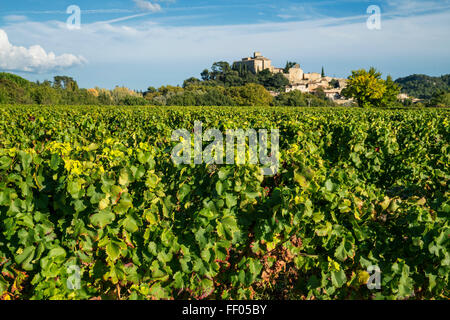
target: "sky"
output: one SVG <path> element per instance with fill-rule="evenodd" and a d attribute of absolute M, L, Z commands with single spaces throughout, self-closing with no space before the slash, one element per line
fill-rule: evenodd
<path fill-rule="evenodd" d="M 374 66 L 385 75 L 389 74 L 396 78 L 418 73 L 436 76 L 450 73 L 450 0 L 382 0 L 378 1 L 282 0 L 271 1 L 263 0 L 97 0 L 0 0 L 0 71 L 14 73 L 34 81 L 52 80 L 55 75 L 65 75 L 73 77 L 81 87 L 90 88 L 97 86 L 112 89 L 117 85 L 145 91 L 149 86 L 180 85 L 189 77 L 199 77 L 202 70 L 209 67 L 216 61 L 237 61 L 258 51 L 272 60 L 275 66 L 284 67 L 287 61 L 297 61 L 306 72 L 320 72 L 323 66 L 328 76 L 346 77 L 354 70 Z M 368 28 L 373 24 L 376 11 L 368 10 L 369 6 L 377 6 L 380 11 L 379 28 Z M 76 8 L 80 9 L 79 20 Z"/>

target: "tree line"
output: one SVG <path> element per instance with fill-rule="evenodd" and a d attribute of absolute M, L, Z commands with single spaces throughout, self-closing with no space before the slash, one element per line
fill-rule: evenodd
<path fill-rule="evenodd" d="M 51 105 L 116 105 L 127 104 L 129 100 L 134 98 L 138 99 L 143 97 L 142 93 L 136 92 L 123 87 L 117 87 L 112 90 L 98 88 L 90 89 L 79 88 L 78 84 L 73 78 L 65 76 L 55 76 L 53 81 L 36 82 L 32 82 L 13 74 L 7 73 L 0 73 L 0 104 L 28 104 Z"/>
<path fill-rule="evenodd" d="M 268 70 L 264 70 L 255 74 L 242 65 L 232 65 L 223 61 L 212 63 L 211 69 L 206 69 L 201 72 L 201 78 L 192 77 L 184 81 L 182 86 L 161 86 L 160 88 L 150 87 L 144 92 L 134 91 L 124 87 L 116 87 L 112 90 L 100 88 L 83 89 L 79 87 L 77 83 L 73 78 L 65 76 L 55 76 L 53 81 L 31 82 L 14 74 L 6 73 L 0 73 L 0 104 L 75 105 L 146 105 L 169 106 L 296 106 L 329 107 L 338 106 L 335 102 L 327 98 L 323 90 L 319 88 L 312 93 L 305 93 L 298 91 L 284 92 L 289 81 L 282 73 L 274 74 Z M 424 78 L 427 82 L 430 79 L 415 75 L 408 78 L 399 79 L 395 81 L 389 76 L 384 80 L 381 73 L 371 67 L 368 71 L 364 69 L 352 71 L 352 75 L 348 77 L 348 85 L 342 92 L 343 96 L 354 101 L 353 105 L 361 107 L 392 107 L 411 106 L 446 107 L 450 106 L 449 86 L 445 87 L 443 83 L 450 80 L 450 76 L 443 76 L 437 86 L 433 87 L 432 83 L 426 82 L 426 86 L 418 85 Z M 418 88 L 427 88 L 420 97 L 429 97 L 420 103 L 413 104 L 412 100 L 408 99 L 400 102 L 397 98 L 398 94 L 405 91 L 401 84 L 406 83 L 407 93 L 411 92 L 411 87 Z M 295 66 L 296 62 L 287 62 L 284 71 L 287 73 L 291 67 Z"/>
<path fill-rule="evenodd" d="M 0 104 L 28 104 L 51 105 L 113 105 L 202 106 L 315 106 L 336 106 L 333 102 L 328 100 L 321 95 L 307 94 L 296 92 L 285 93 L 281 92 L 289 82 L 283 75 L 274 75 L 266 70 L 255 75 L 250 72 L 234 70 L 226 63 L 214 63 L 211 71 L 202 72 L 202 79 L 191 78 L 186 80 L 182 86 L 162 86 L 158 88 L 150 87 L 144 92 L 134 91 L 124 87 L 117 87 L 112 90 L 98 88 L 84 89 L 79 87 L 77 83 L 73 78 L 65 76 L 56 76 L 52 81 L 32 82 L 13 74 L 7 73 L 0 73 Z M 279 95 L 274 97 L 272 90 L 278 91 Z"/>

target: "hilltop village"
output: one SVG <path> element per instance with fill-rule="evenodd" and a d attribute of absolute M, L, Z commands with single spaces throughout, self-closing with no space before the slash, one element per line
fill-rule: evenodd
<path fill-rule="evenodd" d="M 245 68 L 255 74 L 264 70 L 268 70 L 272 73 L 276 74 L 279 73 L 284 75 L 289 81 L 289 85 L 285 87 L 285 92 L 289 92 L 294 90 L 298 90 L 305 93 L 313 93 L 319 90 L 323 90 L 327 98 L 328 98 L 339 104 L 343 104 L 350 101 L 341 96 L 341 92 L 346 86 L 348 80 L 341 78 L 337 78 L 325 76 L 319 73 L 305 73 L 299 64 L 295 64 L 287 70 L 283 68 L 278 68 L 272 65 L 272 61 L 268 58 L 264 57 L 260 52 L 254 52 L 253 57 L 247 57 L 233 63 L 234 68 Z M 270 93 L 275 96 L 280 93 L 275 92 Z"/>

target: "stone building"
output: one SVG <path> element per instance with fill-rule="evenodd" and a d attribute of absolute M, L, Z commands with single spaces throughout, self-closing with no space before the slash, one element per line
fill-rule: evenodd
<path fill-rule="evenodd" d="M 257 73 L 267 69 L 272 73 L 280 73 L 284 75 L 289 81 L 291 85 L 296 84 L 301 84 L 303 81 L 307 81 L 317 83 L 316 89 L 320 85 L 324 86 L 332 80 L 335 79 L 330 77 L 322 77 L 320 73 L 305 73 L 298 63 L 290 68 L 286 74 L 285 70 L 282 68 L 278 68 L 272 65 L 272 61 L 268 58 L 264 57 L 260 52 L 254 52 L 253 57 L 248 57 L 244 58 L 240 61 L 234 62 L 234 66 L 238 68 L 242 67 L 256 74 Z"/>
<path fill-rule="evenodd" d="M 283 73 L 286 78 L 288 79 L 291 84 L 297 83 L 303 80 L 305 74 L 303 70 L 301 69 L 299 64 L 295 64 L 292 68 L 289 69 L 288 73 Z"/>
<path fill-rule="evenodd" d="M 304 74 L 304 80 L 309 80 L 313 81 L 320 80 L 322 78 L 320 73 L 316 73 L 312 72 L 314 73 L 308 73 Z"/>
<path fill-rule="evenodd" d="M 336 88 L 332 89 L 328 89 L 324 90 L 324 92 L 327 98 L 331 100 L 337 100 L 342 98 L 340 94 L 341 94 L 341 90 L 339 88 Z"/>
<path fill-rule="evenodd" d="M 287 73 L 283 68 L 278 68 L 272 65 L 272 61 L 261 54 L 261 52 L 254 52 L 253 57 L 248 57 L 244 58 L 240 61 L 234 62 L 234 66 L 238 68 L 240 67 L 245 68 L 255 74 L 264 70 L 268 70 L 272 73 L 281 73 L 290 81 L 284 92 L 288 92 L 296 90 L 306 93 L 313 93 L 320 88 L 324 91 L 326 95 L 330 100 L 339 101 L 343 101 L 341 94 L 342 89 L 346 87 L 347 83 L 346 79 L 325 76 L 324 78 L 320 73 L 305 73 L 302 69 L 299 64 L 297 64 L 290 68 Z"/>
<path fill-rule="evenodd" d="M 307 81 L 303 81 L 298 83 L 292 84 L 287 86 L 285 92 L 290 92 L 296 90 L 306 93 L 308 93 L 309 92 L 308 83 Z"/>
<path fill-rule="evenodd" d="M 254 57 L 247 57 L 242 59 L 241 61 L 235 62 L 235 64 L 237 67 L 241 66 L 245 67 L 250 71 L 254 73 L 257 73 L 264 70 L 269 69 L 270 72 L 274 73 L 278 73 L 279 71 L 274 69 L 278 69 L 271 65 L 271 60 L 267 58 L 262 56 L 263 55 L 259 52 L 255 52 L 253 56 Z"/>
<path fill-rule="evenodd" d="M 284 75 L 292 84 L 304 79 L 304 72 L 297 63 L 294 67 L 290 68 L 288 73 L 285 73 L 283 68 L 279 68 L 272 66 L 272 61 L 264 56 L 259 52 L 254 52 L 253 57 L 248 57 L 244 58 L 240 61 L 234 62 L 234 66 L 238 68 L 240 67 L 244 67 L 248 70 L 256 74 L 257 73 L 267 69 L 272 73 L 280 73 Z"/>

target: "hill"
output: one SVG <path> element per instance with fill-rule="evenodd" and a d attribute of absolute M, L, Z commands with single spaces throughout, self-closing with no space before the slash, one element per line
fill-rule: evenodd
<path fill-rule="evenodd" d="M 398 80 L 394 81 L 402 87 L 402 93 L 405 93 L 413 97 L 423 99 L 431 99 L 435 93 L 441 91 L 450 92 L 450 74 L 444 75 L 440 77 L 435 77 L 419 74 L 415 74 L 406 77 L 397 79 Z"/>

